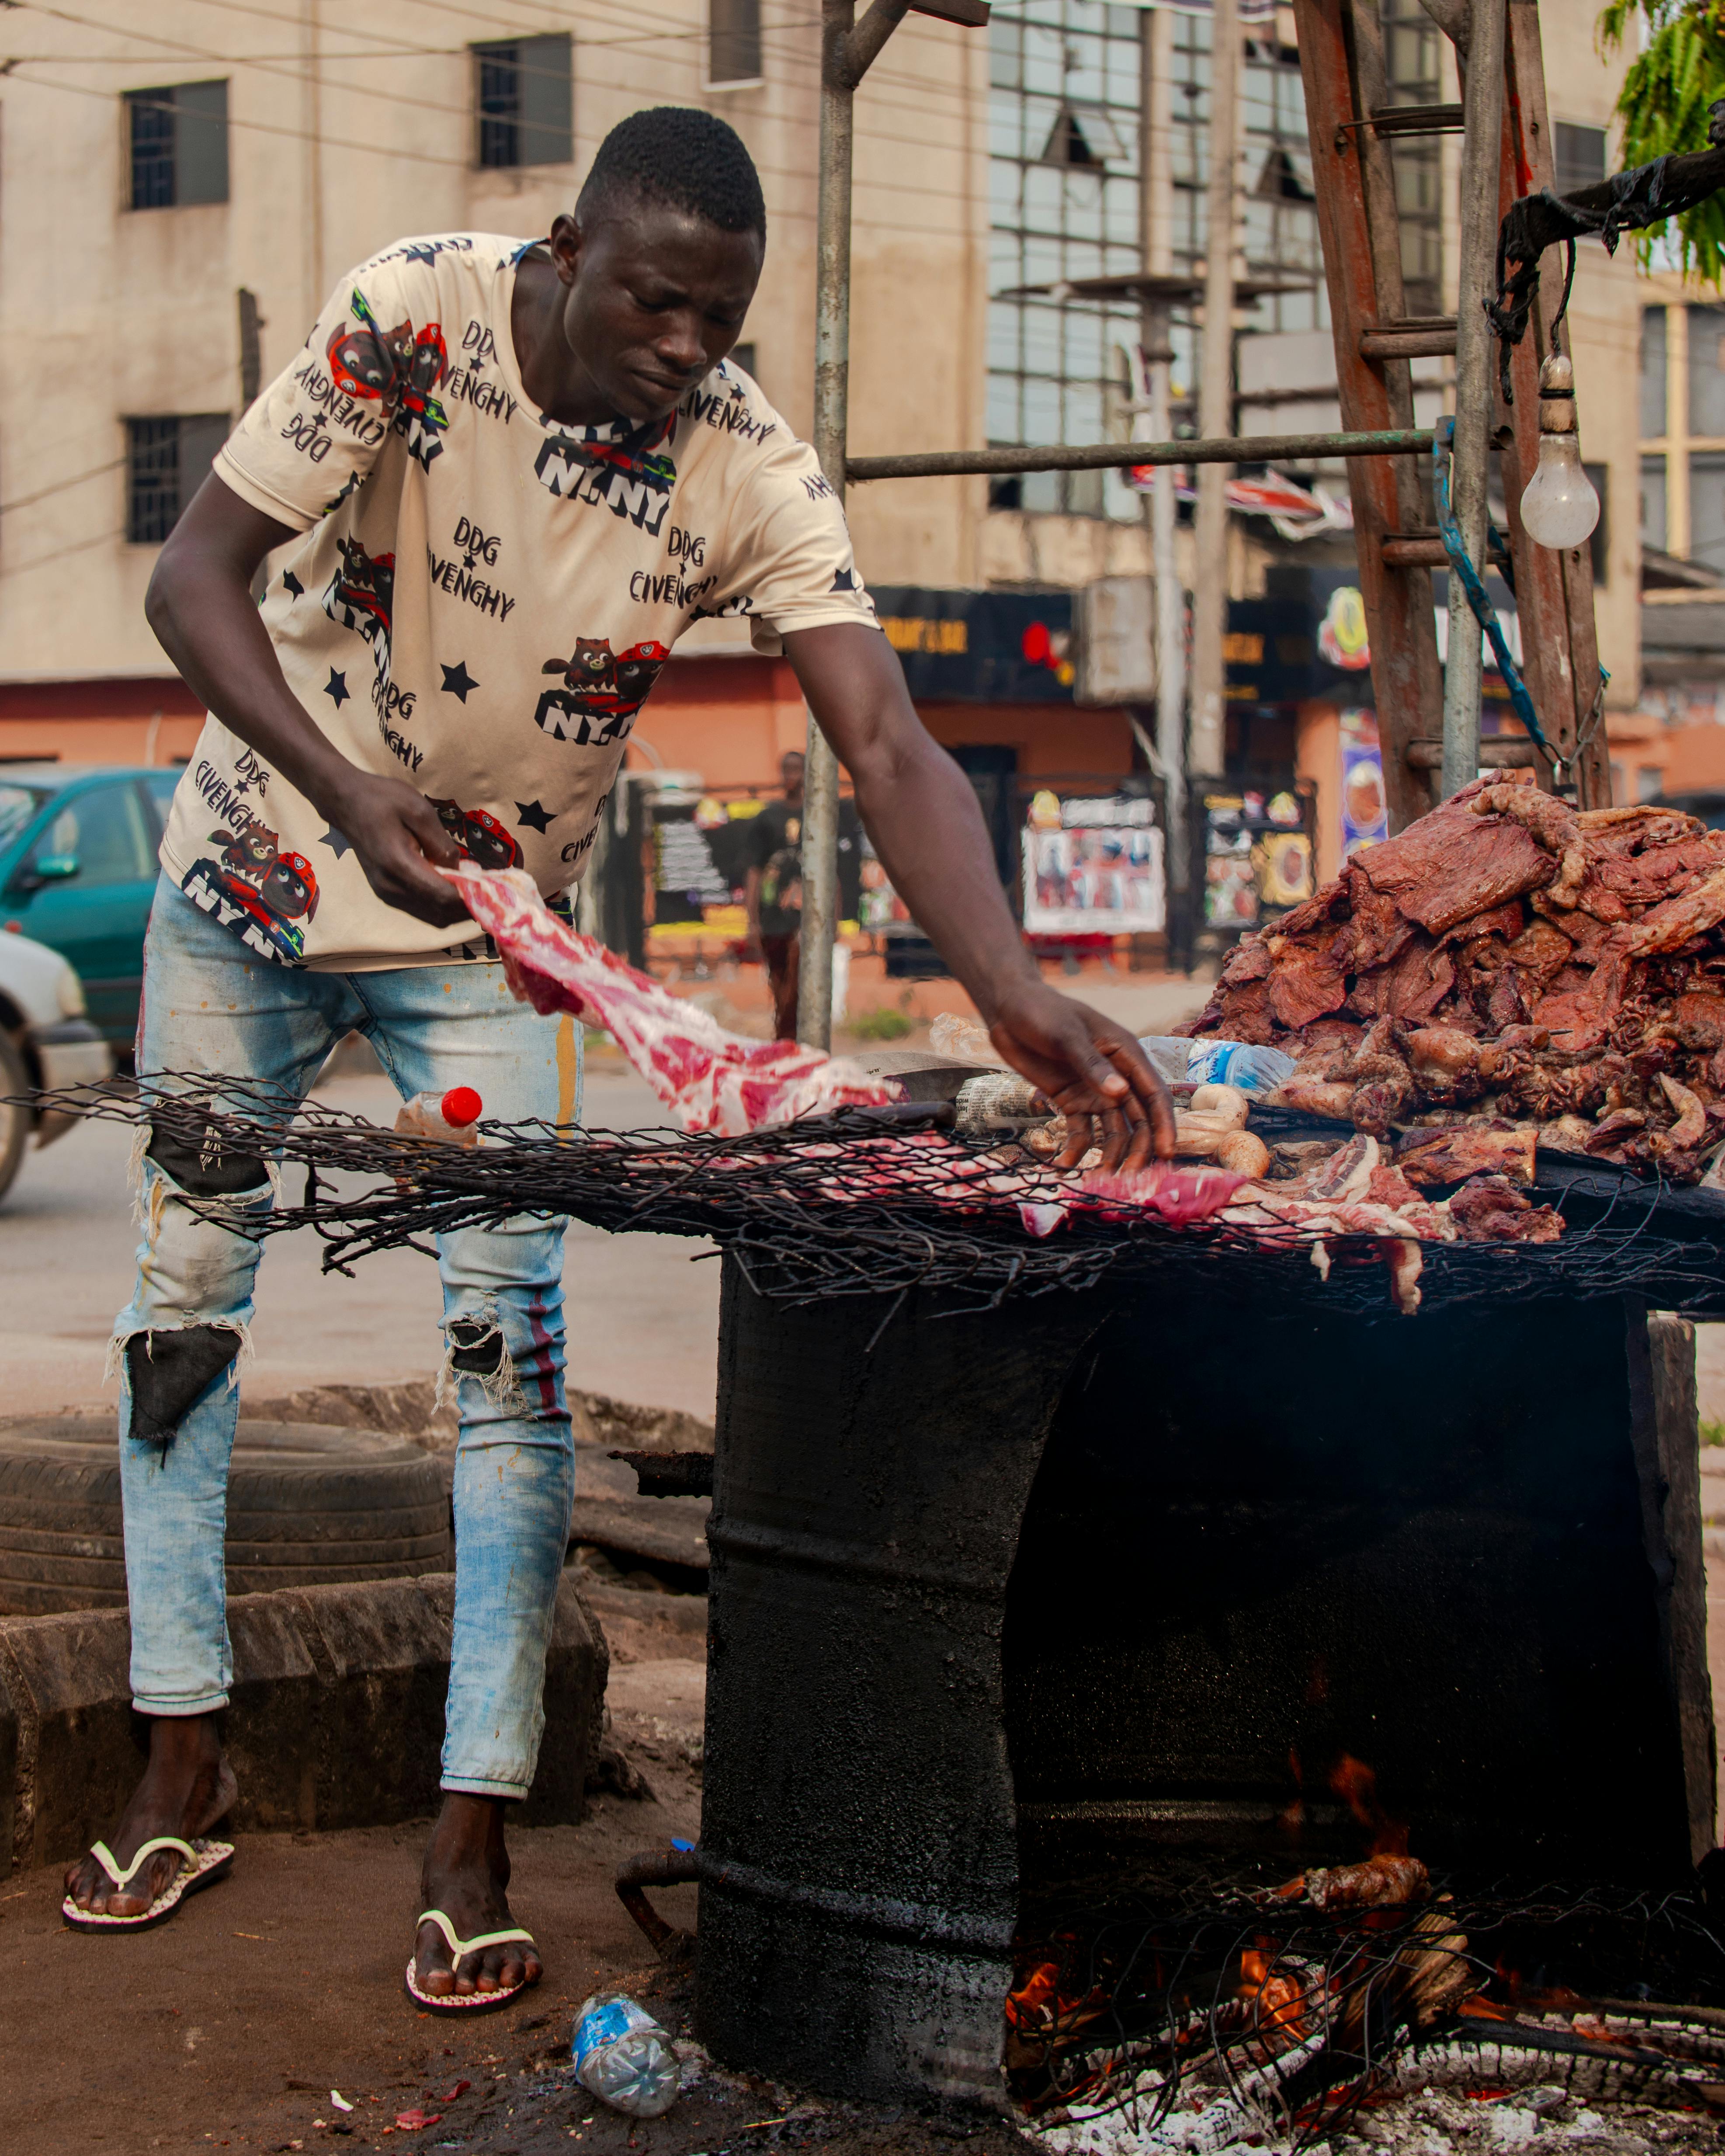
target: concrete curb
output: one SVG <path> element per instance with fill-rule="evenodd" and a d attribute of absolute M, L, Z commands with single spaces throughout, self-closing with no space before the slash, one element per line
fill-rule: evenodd
<path fill-rule="evenodd" d="M 234 1670 L 223 1740 L 240 1787 L 229 1825 L 242 1831 L 326 1829 L 393 1823 L 436 1810 L 454 1599 L 454 1578 L 446 1575 L 279 1590 L 228 1600 Z M 68 1861 L 110 1830 L 141 1768 L 144 1725 L 130 1707 L 128 1613 L 108 1609 L 0 1620 L 0 1861 L 13 1871 Z M 519 1815 L 525 1825 L 577 1822 L 585 1815 L 588 1775 L 599 1753 L 608 1654 L 602 1629 L 567 1572 L 560 1584 L 545 1686 L 546 1734 L 535 1782 Z"/>

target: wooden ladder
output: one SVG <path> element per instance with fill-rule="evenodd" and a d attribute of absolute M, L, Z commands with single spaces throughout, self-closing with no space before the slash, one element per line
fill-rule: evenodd
<path fill-rule="evenodd" d="M 1455 131 L 1459 106 L 1390 107 L 1378 0 L 1293 0 L 1333 336 L 1342 425 L 1348 430 L 1411 428 L 1414 424 L 1410 359 L 1455 352 L 1455 319 L 1408 316 L 1389 141 L 1404 135 Z M 1348 470 L 1391 830 L 1397 830 L 1432 806 L 1434 777 L 1441 762 L 1442 690 L 1430 570 L 1447 566 L 1425 459 L 1352 459 Z M 1588 548 L 1558 553 L 1532 545 L 1519 523 L 1518 499 L 1537 463 L 1538 365 L 1554 300 L 1543 290 L 1512 366 L 1513 407 L 1505 407 L 1495 380 L 1491 390 L 1527 685 L 1547 738 L 1568 765 L 1583 807 L 1609 803 L 1610 793 Z M 1555 182 L 1536 0 L 1509 0 L 1500 214 L 1515 198 Z M 1519 733 L 1481 742 L 1482 763 L 1532 767 L 1547 787 L 1554 770 Z"/>

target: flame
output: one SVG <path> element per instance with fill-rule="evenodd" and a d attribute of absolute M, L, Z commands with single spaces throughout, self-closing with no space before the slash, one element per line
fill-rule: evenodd
<path fill-rule="evenodd" d="M 1409 1832 L 1406 1823 L 1392 1820 L 1377 1794 L 1375 1771 L 1363 1762 L 1344 1753 L 1330 1773 L 1331 1792 L 1346 1803 L 1359 1824 L 1372 1835 L 1369 1855 L 1401 1856 L 1408 1855 Z"/>
<path fill-rule="evenodd" d="M 1235 1997 L 1255 2008 L 1256 2022 L 1283 2029 L 1297 2040 L 1307 2034 L 1304 2016 L 1307 2005 L 1304 1987 L 1286 1974 L 1271 1973 L 1277 1949 L 1275 1942 L 1260 1940 L 1256 1947 L 1241 1951 L 1241 1981 Z"/>

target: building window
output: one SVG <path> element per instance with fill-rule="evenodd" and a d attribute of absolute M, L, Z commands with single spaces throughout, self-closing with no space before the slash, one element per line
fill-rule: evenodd
<path fill-rule="evenodd" d="M 1399 213 L 1406 309 L 1410 316 L 1435 316 L 1443 314 L 1442 256 L 1441 143 L 1436 136 L 1392 137 L 1389 144 Z M 1416 0 L 1384 0 L 1385 60 L 1392 106 L 1431 105 L 1441 101 L 1442 92 L 1439 66 L 1440 33 Z"/>
<path fill-rule="evenodd" d="M 569 34 L 561 33 L 475 45 L 475 97 L 478 123 L 478 162 L 482 168 L 507 168 L 571 162 L 572 154 L 572 41 Z"/>
<path fill-rule="evenodd" d="M 228 198 L 227 81 L 217 80 L 140 90 L 125 94 L 130 153 L 130 207 L 140 210 L 227 202 Z"/>
<path fill-rule="evenodd" d="M 157 544 L 165 541 L 210 470 L 214 455 L 228 437 L 230 422 L 226 413 L 205 413 L 127 418 L 127 542 L 135 545 Z"/>
<path fill-rule="evenodd" d="M 1595 588 L 1603 587 L 1607 582 L 1609 572 L 1610 527 L 1609 469 L 1603 464 L 1588 463 L 1583 467 L 1597 495 L 1600 504 L 1598 520 L 1589 542 L 1592 578 Z"/>
<path fill-rule="evenodd" d="M 757 85 L 762 80 L 762 49 L 759 0 L 709 0 L 708 86 L 713 88 L 739 87 Z"/>
<path fill-rule="evenodd" d="M 1114 347 L 1135 345 L 1140 334 L 1137 302 L 1009 296 L 1015 288 L 1134 272 L 1141 267 L 1138 194 L 1140 21 L 1137 10 L 1084 0 L 1039 0 L 1031 21 L 997 10 L 990 24 L 991 254 L 988 401 L 988 439 L 993 444 L 1088 443 L 1106 439 L 1119 408 L 1122 372 Z M 1142 511 L 1119 473 L 1029 474 L 991 490 L 993 506 L 1137 520 Z"/>
<path fill-rule="evenodd" d="M 1553 138 L 1555 191 L 1562 195 L 1603 182 L 1606 176 L 1607 131 L 1602 127 L 1554 122 Z"/>

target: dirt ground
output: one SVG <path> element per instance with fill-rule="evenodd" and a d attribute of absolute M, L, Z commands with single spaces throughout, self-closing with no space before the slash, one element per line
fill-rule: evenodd
<path fill-rule="evenodd" d="M 635 2123 L 600 2107 L 574 2080 L 568 2048 L 576 2008 L 593 1991 L 622 1988 L 649 2005 L 675 2037 L 687 2034 L 688 1978 L 659 1967 L 614 1892 L 614 1870 L 626 1856 L 699 1832 L 706 1600 L 598 1576 L 589 1585 L 614 1658 L 608 1697 L 615 1738 L 651 1785 L 649 1799 L 598 1795 L 585 1824 L 512 1835 L 512 1905 L 544 1953 L 546 1975 L 539 1988 L 495 2013 L 449 2022 L 416 2008 L 403 1989 L 425 1822 L 370 1830 L 244 1837 L 231 1879 L 189 1902 L 170 1923 L 130 1938 L 79 1935 L 60 1923 L 59 1873 L 46 1870 L 0 1882 L 0 1949 L 8 1976 L 0 2021 L 0 2145 L 9 2156 L 140 2156 L 155 2150 L 439 2149 L 521 2156 L 579 2145 L 583 2156 L 680 2156 L 772 2148 L 823 2148 L 835 2156 L 906 2156 L 952 2138 L 939 2124 L 811 2103 L 770 2086 L 706 2071 L 662 2120 Z M 654 1891 L 654 1903 L 675 1926 L 695 1928 L 693 1887 Z M 984 2156 L 1025 2145 L 1004 2126 L 959 2135 Z"/>

